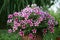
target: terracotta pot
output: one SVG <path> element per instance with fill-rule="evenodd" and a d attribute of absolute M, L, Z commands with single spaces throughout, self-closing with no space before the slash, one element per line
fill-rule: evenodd
<path fill-rule="evenodd" d="M 33 40 L 29 38 L 28 35 L 26 35 L 22 37 L 22 40 Z M 41 40 L 43 38 L 39 35 L 34 35 L 36 36 L 34 40 Z"/>
<path fill-rule="evenodd" d="M 60 37 L 57 37 L 56 40 L 60 40 Z"/>

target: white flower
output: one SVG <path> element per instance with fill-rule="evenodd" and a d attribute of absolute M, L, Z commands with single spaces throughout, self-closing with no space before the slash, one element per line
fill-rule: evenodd
<path fill-rule="evenodd" d="M 32 4 L 31 7 L 36 7 L 37 5 L 36 4 Z"/>

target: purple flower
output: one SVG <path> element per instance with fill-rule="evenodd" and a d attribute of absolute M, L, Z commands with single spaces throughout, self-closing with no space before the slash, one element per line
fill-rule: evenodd
<path fill-rule="evenodd" d="M 54 33 L 54 29 L 50 29 L 50 32 L 53 33 Z"/>
<path fill-rule="evenodd" d="M 18 27 L 13 27 L 13 31 L 14 33 L 17 29 L 18 31 Z"/>
<path fill-rule="evenodd" d="M 18 21 L 18 18 L 15 18 L 15 21 Z"/>
<path fill-rule="evenodd" d="M 48 25 L 54 24 L 52 20 L 48 20 Z"/>
<path fill-rule="evenodd" d="M 8 33 L 12 33 L 12 30 L 10 29 L 8 29 Z"/>
<path fill-rule="evenodd" d="M 22 29 L 25 29 L 26 27 L 26 25 L 22 25 Z"/>
<path fill-rule="evenodd" d="M 13 16 L 14 15 L 10 14 L 9 13 L 8 18 L 13 18 Z"/>
<path fill-rule="evenodd" d="M 28 21 L 27 19 L 27 23 L 31 26 L 33 26 L 33 24 L 32 19 L 29 19 Z"/>
<path fill-rule="evenodd" d="M 23 12 L 27 13 L 31 13 L 32 12 L 32 8 L 28 7 L 27 6 L 24 10 L 23 8 Z"/>
<path fill-rule="evenodd" d="M 19 34 L 20 36 L 24 36 L 24 32 L 22 31 L 20 31 Z"/>
<path fill-rule="evenodd" d="M 35 32 L 38 30 L 34 29 L 32 31 L 33 33 L 37 33 Z"/>
<path fill-rule="evenodd" d="M 20 14 L 18 12 L 13 12 L 15 13 L 12 15 L 17 16 Z"/>
<path fill-rule="evenodd" d="M 19 27 L 21 24 L 15 21 L 14 20 L 14 25 L 15 27 Z"/>
<path fill-rule="evenodd" d="M 11 23 L 12 21 L 12 19 L 10 19 L 6 21 L 8 22 L 6 23 Z"/>
<path fill-rule="evenodd" d="M 48 29 L 43 29 L 43 33 L 46 34 L 47 30 Z"/>
<path fill-rule="evenodd" d="M 31 21 L 30 26 L 30 27 L 34 25 L 33 24 Z"/>
<path fill-rule="evenodd" d="M 34 26 L 39 26 L 39 23 L 38 22 L 34 22 Z"/>
<path fill-rule="evenodd" d="M 34 7 L 33 9 L 33 13 L 34 12 L 39 15 L 39 11 L 40 13 L 39 9 L 40 11 L 39 7 Z"/>
<path fill-rule="evenodd" d="M 43 18 L 41 17 L 39 18 L 38 19 L 39 22 L 43 21 Z"/>
<path fill-rule="evenodd" d="M 30 40 L 31 38 L 32 40 L 34 36 L 31 32 L 29 35 Z"/>

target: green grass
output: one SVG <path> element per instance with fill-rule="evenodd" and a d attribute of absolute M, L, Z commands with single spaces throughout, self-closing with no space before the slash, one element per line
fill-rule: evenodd
<path fill-rule="evenodd" d="M 10 34 L 6 31 L 8 30 L 0 30 L 0 40 L 22 40 L 22 39 L 18 33 L 10 33 Z"/>

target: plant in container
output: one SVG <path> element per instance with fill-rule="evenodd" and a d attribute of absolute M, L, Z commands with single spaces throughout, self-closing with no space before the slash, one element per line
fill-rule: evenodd
<path fill-rule="evenodd" d="M 9 33 L 14 32 L 16 32 L 18 30 L 20 31 L 18 32 L 20 36 L 21 36 L 23 40 L 41 40 L 42 38 L 41 34 L 42 35 L 45 35 L 48 31 L 52 33 L 54 33 L 54 26 L 57 25 L 55 20 L 54 17 L 49 14 L 49 13 L 42 11 L 43 10 L 39 8 L 41 7 L 39 7 L 35 4 L 33 4 L 30 6 L 28 5 L 27 7 L 23 9 L 19 12 L 14 12 L 13 14 L 9 14 L 8 17 L 7 24 L 11 26 L 11 29 L 8 30 Z"/>

